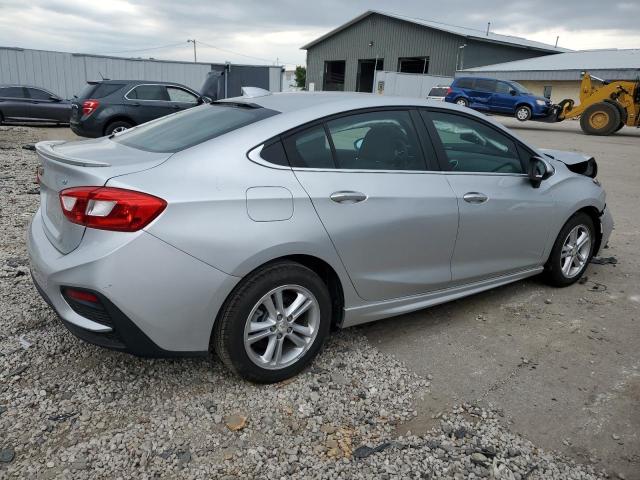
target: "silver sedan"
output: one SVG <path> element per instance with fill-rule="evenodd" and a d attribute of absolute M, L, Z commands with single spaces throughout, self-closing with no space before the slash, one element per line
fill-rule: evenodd
<path fill-rule="evenodd" d="M 277 382 L 300 372 L 317 354 L 332 327 L 346 327 L 425 308 L 540 274 L 558 288 L 578 281 L 593 255 L 606 244 L 613 225 L 593 157 L 575 153 L 537 149 L 495 122 L 464 107 L 438 102 L 360 94 L 330 93 L 272 93 L 248 88 L 243 97 L 207 104 L 144 124 L 125 132 L 92 141 L 37 143 L 41 205 L 31 224 L 28 239 L 34 284 L 73 334 L 91 343 L 144 356 L 208 354 L 212 350 L 238 375 L 255 382 Z"/>

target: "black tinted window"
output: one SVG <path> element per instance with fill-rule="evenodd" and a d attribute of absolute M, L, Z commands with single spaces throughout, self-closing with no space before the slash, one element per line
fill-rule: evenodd
<path fill-rule="evenodd" d="M 443 97 L 447 95 L 448 87 L 435 87 L 430 90 L 429 95 L 430 96 L 441 96 Z"/>
<path fill-rule="evenodd" d="M 124 84 L 103 84 L 98 85 L 95 90 L 91 93 L 91 97 L 96 99 L 105 97 L 113 93 L 122 88 Z"/>
<path fill-rule="evenodd" d="M 37 100 L 50 100 L 51 94 L 42 90 L 33 88 L 27 88 L 30 98 Z"/>
<path fill-rule="evenodd" d="M 318 125 L 286 138 L 286 143 L 287 153 L 291 166 L 306 168 L 334 168 L 334 164 L 330 145 L 322 125 Z"/>
<path fill-rule="evenodd" d="M 373 112 L 351 115 L 327 122 L 328 129 L 335 149 L 337 168 L 346 169 L 389 170 L 425 170 L 425 164 L 418 138 L 408 111 L 390 111 Z"/>
<path fill-rule="evenodd" d="M 267 143 L 260 152 L 260 156 L 265 160 L 271 163 L 284 166 L 289 166 L 289 164 L 281 141 L 278 140 L 271 143 Z"/>
<path fill-rule="evenodd" d="M 96 84 L 87 84 L 83 89 L 77 96 L 78 99 L 84 99 L 91 98 L 91 95 L 96 87 Z"/>
<path fill-rule="evenodd" d="M 494 92 L 496 87 L 496 81 L 494 80 L 482 79 L 477 79 L 475 83 L 475 85 L 474 89 L 477 90 L 487 92 Z"/>
<path fill-rule="evenodd" d="M 456 81 L 455 86 L 459 88 L 472 88 L 473 86 L 473 80 L 475 79 L 469 78 L 463 78 Z"/>
<path fill-rule="evenodd" d="M 154 152 L 175 152 L 188 148 L 237 129 L 274 115 L 279 112 L 263 108 L 250 108 L 207 104 L 154 120 L 127 131 L 113 138 L 115 141 L 131 147 Z"/>
<path fill-rule="evenodd" d="M 6 87 L 4 88 L 0 88 L 0 97 L 17 98 L 25 98 L 24 88 L 20 87 Z"/>
<path fill-rule="evenodd" d="M 429 116 L 432 120 L 443 147 L 448 162 L 447 169 L 452 171 L 469 172 L 524 173 L 517 147 L 515 142 L 505 135 L 479 121 L 458 115 L 440 112 L 429 112 Z"/>
<path fill-rule="evenodd" d="M 139 85 L 127 94 L 127 98 L 132 99 L 143 100 L 170 101 L 169 96 L 164 85 Z"/>
<path fill-rule="evenodd" d="M 496 92 L 502 94 L 509 94 L 511 89 L 510 85 L 505 82 L 502 82 L 498 81 L 496 87 Z"/>

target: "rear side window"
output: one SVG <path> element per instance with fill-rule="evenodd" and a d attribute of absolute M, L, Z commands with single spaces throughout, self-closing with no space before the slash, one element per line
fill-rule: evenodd
<path fill-rule="evenodd" d="M 167 86 L 167 91 L 171 102 L 190 103 L 197 103 L 198 99 L 195 95 L 181 88 Z"/>
<path fill-rule="evenodd" d="M 430 90 L 429 95 L 430 96 L 435 96 L 442 97 L 446 96 L 448 88 L 449 87 L 435 87 Z"/>
<path fill-rule="evenodd" d="M 460 79 L 455 82 L 455 86 L 459 88 L 473 88 L 473 80 L 475 79 L 469 78 L 463 78 L 461 79 Z"/>
<path fill-rule="evenodd" d="M 104 84 L 99 84 L 95 90 L 91 95 L 91 97 L 96 99 L 103 98 L 121 89 L 125 84 L 106 84 L 102 83 Z"/>
<path fill-rule="evenodd" d="M 262 149 L 260 153 L 260 157 L 270 163 L 283 166 L 290 166 L 286 156 L 284 148 L 280 140 L 275 140 L 275 141 L 267 143 Z"/>
<path fill-rule="evenodd" d="M 496 82 L 495 80 L 485 79 L 477 79 L 475 83 L 475 85 L 474 89 L 477 90 L 485 92 L 495 92 L 496 86 Z"/>
<path fill-rule="evenodd" d="M 130 99 L 134 99 L 146 101 L 169 101 L 170 99 L 165 86 L 163 85 L 139 85 L 129 92 L 127 93 L 126 98 Z"/>
<path fill-rule="evenodd" d="M 6 87 L 4 88 L 0 88 L 0 97 L 17 98 L 26 98 L 26 96 L 23 87 Z"/>
<path fill-rule="evenodd" d="M 264 108 L 250 108 L 246 107 L 214 105 L 207 104 L 199 107 L 194 107 L 184 111 L 157 119 L 124 132 L 113 138 L 114 141 L 130 147 L 153 152 L 172 153 L 177 152 L 272 116 L 280 112 Z"/>
<path fill-rule="evenodd" d="M 317 125 L 289 137 L 285 141 L 287 152 L 291 166 L 306 168 L 318 168 L 325 169 L 334 168 L 333 158 L 330 145 L 323 126 Z"/>

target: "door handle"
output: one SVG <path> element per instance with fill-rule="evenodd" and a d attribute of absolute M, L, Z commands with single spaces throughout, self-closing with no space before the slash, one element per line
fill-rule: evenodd
<path fill-rule="evenodd" d="M 480 204 L 484 203 L 488 200 L 488 196 L 482 193 L 476 192 L 467 192 L 463 197 L 464 200 L 469 203 L 476 204 Z"/>
<path fill-rule="evenodd" d="M 362 202 L 368 198 L 364 193 L 352 191 L 339 191 L 334 193 L 330 195 L 331 200 L 337 203 L 344 203 L 349 204 Z"/>

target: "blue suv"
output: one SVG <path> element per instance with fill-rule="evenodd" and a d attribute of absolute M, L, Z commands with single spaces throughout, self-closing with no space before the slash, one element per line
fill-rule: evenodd
<path fill-rule="evenodd" d="M 447 102 L 469 107 L 475 110 L 501 114 L 514 115 L 519 121 L 525 121 L 534 118 L 546 117 L 552 113 L 552 106 L 549 99 L 534 95 L 517 82 L 475 77 L 460 77 L 455 79 L 451 85 L 445 98 Z"/>

